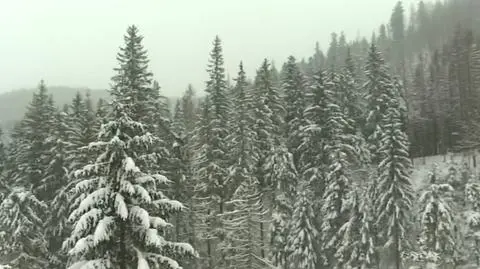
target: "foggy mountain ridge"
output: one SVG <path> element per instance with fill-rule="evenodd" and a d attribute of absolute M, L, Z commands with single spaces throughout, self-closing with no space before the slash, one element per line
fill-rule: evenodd
<path fill-rule="evenodd" d="M 10 129 L 14 123 L 22 119 L 23 116 L 26 111 L 28 106 L 32 99 L 33 94 L 39 89 L 35 87 L 30 89 L 23 89 L 13 90 L 9 92 L 0 93 L 0 126 Z M 64 86 L 48 86 L 48 80 L 47 82 L 47 86 L 49 94 L 52 94 L 57 107 L 61 107 L 66 104 L 70 104 L 75 95 L 79 91 L 84 96 L 89 91 L 94 104 L 100 99 L 110 100 L 110 97 L 108 91 L 99 89 L 90 89 L 86 87 L 79 88 Z M 171 104 L 175 104 L 177 97 L 167 97 Z"/>
<path fill-rule="evenodd" d="M 14 90 L 4 93 L 0 93 L 0 122 L 4 123 L 12 121 L 20 120 L 27 109 L 27 107 L 31 101 L 33 94 L 38 90 L 37 86 L 30 89 L 24 89 Z M 110 98 L 108 92 L 105 90 L 94 90 L 86 88 L 77 88 L 65 86 L 53 86 L 51 87 L 47 86 L 49 93 L 53 95 L 55 102 L 58 107 L 71 102 L 76 93 L 79 91 L 84 95 L 89 91 L 92 97 L 92 99 L 97 100 L 101 98 L 105 99 Z"/>

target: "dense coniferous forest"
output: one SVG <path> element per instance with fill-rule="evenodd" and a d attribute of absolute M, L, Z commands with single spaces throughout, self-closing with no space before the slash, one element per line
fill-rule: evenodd
<path fill-rule="evenodd" d="M 393 9 L 388 23 L 379 26 L 370 37 L 349 40 L 343 33 L 332 33 L 330 45 L 324 53 L 317 44 L 311 57 L 296 60 L 292 55 L 280 66 L 275 66 L 270 58 L 258 63 L 240 63 L 231 83 L 224 68 L 223 43 L 220 37 L 215 37 L 206 67 L 208 79 L 203 89 L 196 90 L 190 84 L 172 108 L 149 69 L 148 52 L 143 48 L 141 31 L 133 25 L 128 28 L 116 57 L 117 66 L 112 73 L 109 101 L 78 92 L 69 105 L 59 107 L 45 82 L 41 81 L 22 119 L 9 132 L 9 142 L 0 145 L 0 263 L 21 269 L 65 268 L 78 269 L 104 268 L 125 269 L 171 268 L 202 269 L 310 269 L 457 268 L 480 265 L 480 183 L 476 170 L 476 153 L 480 144 L 480 19 L 480 1 L 451 0 L 433 3 L 420 1 L 416 6 L 404 7 L 400 1 Z M 423 166 L 423 174 L 415 161 L 430 156 L 448 156 L 457 151 L 472 157 L 470 162 L 451 161 Z M 255 76 L 248 79 L 244 70 L 245 64 L 258 66 Z"/>

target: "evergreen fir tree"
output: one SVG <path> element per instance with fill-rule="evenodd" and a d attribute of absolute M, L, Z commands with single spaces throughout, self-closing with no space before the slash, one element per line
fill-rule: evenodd
<path fill-rule="evenodd" d="M 273 84 L 270 68 L 268 61 L 265 59 L 258 70 L 255 79 L 251 101 L 253 114 L 251 116 L 250 121 L 252 124 L 252 130 L 255 132 L 253 150 L 256 158 L 255 169 L 255 176 L 259 183 L 259 187 L 264 191 L 271 186 L 272 183 L 266 177 L 265 164 L 268 157 L 270 156 L 272 147 L 276 134 L 274 133 L 276 129 L 278 130 L 279 126 L 275 126 L 273 121 L 275 116 L 281 116 L 273 112 L 272 109 L 276 109 L 276 112 L 280 112 L 278 96 L 275 86 Z M 277 122 L 282 119 L 276 119 Z"/>
<path fill-rule="evenodd" d="M 253 153 L 257 158 L 254 175 L 258 182 L 258 189 L 262 195 L 262 200 L 263 208 L 267 209 L 274 199 L 275 187 L 279 178 L 268 176 L 274 173 L 271 166 L 271 158 L 277 158 L 273 155 L 282 154 L 280 147 L 286 146 L 280 142 L 283 136 L 284 120 L 285 111 L 282 102 L 278 87 L 274 79 L 273 73 L 268 60 L 264 59 L 263 63 L 257 71 L 253 89 L 253 126 L 252 128 L 255 133 Z M 264 223 L 260 221 L 260 235 L 262 243 L 265 241 L 267 232 Z M 262 248 L 261 257 L 266 258 L 265 248 Z M 283 156 L 276 156 L 282 159 Z"/>
<path fill-rule="evenodd" d="M 466 238 L 469 241 L 471 249 L 474 249 L 470 252 L 473 254 L 475 261 L 478 267 L 480 264 L 480 208 L 480 184 L 476 182 L 470 182 L 466 185 L 465 192 L 465 196 L 467 201 L 468 209 L 466 212 L 466 221 L 469 229 Z"/>
<path fill-rule="evenodd" d="M 301 127 L 301 138 L 302 142 L 297 150 L 301 153 L 300 164 L 297 168 L 302 178 L 308 181 L 313 191 L 315 199 L 313 206 L 316 212 L 321 211 L 321 199 L 323 198 L 325 187 L 325 173 L 328 163 L 328 157 L 325 150 L 329 136 L 325 127 L 327 120 L 327 105 L 331 102 L 327 99 L 333 97 L 333 93 L 326 93 L 333 89 L 333 84 L 326 81 L 326 72 L 320 71 L 313 77 L 310 90 L 311 96 L 309 96 L 311 105 L 306 108 L 304 112 L 304 117 L 307 123 Z"/>
<path fill-rule="evenodd" d="M 379 232 L 385 243 L 385 247 L 392 250 L 395 266 L 397 269 L 401 268 L 402 254 L 407 244 L 405 240 L 408 227 L 408 213 L 412 205 L 413 193 L 412 187 L 410 181 L 410 175 L 412 167 L 411 161 L 408 156 L 408 140 L 402 129 L 401 115 L 400 114 L 398 100 L 392 98 L 381 123 L 382 134 L 379 143 L 379 152 L 380 162 L 378 168 L 379 181 L 377 190 L 378 196 L 376 203 L 377 212 L 378 216 Z"/>
<path fill-rule="evenodd" d="M 333 71 L 337 66 L 338 68 L 338 63 L 341 62 L 339 58 L 340 54 L 339 47 L 338 37 L 337 33 L 331 33 L 331 38 L 329 46 L 327 53 L 327 68 Z"/>
<path fill-rule="evenodd" d="M 341 75 L 341 91 L 339 92 L 340 96 L 339 104 L 343 109 L 345 116 L 353 122 L 349 123 L 352 125 L 353 129 L 352 130 L 355 134 L 364 123 L 364 120 L 362 116 L 364 110 L 365 104 L 361 96 L 361 89 L 358 84 L 359 82 L 356 75 L 356 68 L 353 61 L 352 56 L 350 52 L 350 47 L 347 51 L 347 56 L 345 62 L 345 66 L 342 70 Z"/>
<path fill-rule="evenodd" d="M 102 124 L 108 122 L 108 117 L 110 113 L 109 108 L 109 104 L 103 99 L 99 99 L 97 102 L 95 112 L 95 123 L 94 125 L 95 133 L 98 134 Z"/>
<path fill-rule="evenodd" d="M 117 73 L 112 79 L 114 83 L 115 90 L 123 93 L 126 99 L 130 98 L 135 100 L 132 110 L 132 119 L 138 121 L 152 123 L 147 120 L 151 115 L 153 109 L 151 103 L 156 100 L 154 97 L 155 92 L 152 86 L 152 78 L 153 74 L 148 70 L 148 62 L 147 53 L 142 44 L 143 38 L 138 32 L 138 28 L 134 25 L 128 27 L 126 35 L 124 37 L 125 46 L 120 48 L 120 51 L 116 58 L 120 65 L 113 70 Z"/>
<path fill-rule="evenodd" d="M 61 188 L 56 190 L 53 205 L 56 211 L 51 217 L 53 222 L 58 222 L 59 226 L 52 230 L 52 234 L 62 234 L 61 240 L 64 240 L 69 234 L 65 235 L 64 233 L 70 233 L 72 229 L 72 223 L 67 223 L 69 214 L 78 207 L 87 194 L 82 192 L 76 192 L 73 190 L 76 184 L 77 184 L 86 178 L 74 177 L 73 173 L 84 166 L 95 162 L 96 157 L 101 151 L 96 152 L 88 149 L 88 145 L 93 142 L 97 141 L 101 125 L 107 121 L 107 104 L 102 100 L 97 104 L 98 112 L 105 117 L 101 119 L 96 117 L 97 112 L 94 111 L 92 102 L 89 92 L 84 98 L 78 91 L 67 111 L 63 111 L 68 114 L 66 119 L 60 118 L 64 122 L 65 134 L 61 133 L 58 134 L 64 137 L 60 139 L 65 156 L 65 168 L 68 172 L 66 183 Z M 66 252 L 64 249 L 60 251 Z"/>
<path fill-rule="evenodd" d="M 256 151 L 258 152 L 260 161 L 257 167 L 257 177 L 260 181 L 260 189 L 263 193 L 263 205 L 267 204 L 267 201 L 271 201 L 272 219 L 270 226 L 270 260 L 276 266 L 283 268 L 287 265 L 287 257 L 286 246 L 287 238 L 290 222 L 293 212 L 294 196 L 298 179 L 298 174 L 293 161 L 293 156 L 288 150 L 284 133 L 285 124 L 284 120 L 285 116 L 285 110 L 280 90 L 276 81 L 274 67 L 265 59 L 260 67 L 257 71 L 257 75 L 255 79 L 254 98 L 255 102 L 254 115 L 255 122 L 254 127 L 256 134 Z M 265 199 L 270 194 L 271 198 Z"/>
<path fill-rule="evenodd" d="M 346 223 L 340 228 L 339 233 L 341 241 L 336 252 L 335 257 L 337 260 L 336 268 L 343 268 L 342 266 L 349 268 L 354 268 L 363 269 L 374 268 L 375 260 L 375 242 L 372 227 L 373 221 L 370 208 L 372 205 L 369 199 L 365 199 L 359 200 L 357 191 L 353 191 L 352 200 L 352 204 L 350 213 L 350 217 Z"/>
<path fill-rule="evenodd" d="M 266 175 L 274 184 L 274 190 L 272 212 L 272 216 L 270 241 L 271 251 L 271 260 L 274 265 L 284 269 L 287 264 L 287 238 L 293 213 L 296 189 L 298 182 L 298 173 L 293 162 L 293 155 L 287 150 L 285 139 L 280 138 L 279 143 L 275 146 L 273 154 L 269 157 L 265 165 L 267 173 Z"/>
<path fill-rule="evenodd" d="M 5 181 L 6 193 L 0 205 L 0 226 L 7 232 L 5 239 L 11 246 L 7 252 L 13 257 L 10 264 L 19 268 L 42 268 L 46 266 L 48 256 L 47 245 L 44 235 L 44 224 L 42 220 L 49 215 L 47 204 L 51 198 L 50 181 L 44 181 L 44 172 L 48 170 L 50 164 L 51 148 L 52 144 L 50 138 L 55 127 L 53 120 L 55 116 L 55 110 L 52 97 L 48 95 L 46 85 L 41 81 L 37 92 L 33 94 L 33 98 L 22 121 L 16 127 L 12 135 L 12 146 L 9 154 Z"/>
<path fill-rule="evenodd" d="M 97 136 L 96 129 L 99 128 L 99 123 L 96 122 L 95 113 L 92 106 L 92 102 L 88 93 L 85 98 L 78 92 L 73 100 L 69 110 L 69 128 L 68 133 L 70 144 L 70 150 L 72 151 L 68 158 L 69 166 L 67 167 L 70 171 L 74 171 L 85 165 L 94 161 L 92 158 L 91 153 L 87 152 L 85 148 L 88 144 L 96 140 Z"/>
<path fill-rule="evenodd" d="M 42 181 L 43 177 L 42 173 L 49 164 L 49 159 L 51 147 L 50 138 L 55 128 L 54 122 L 56 110 L 54 106 L 52 97 L 48 94 L 47 89 L 43 81 L 41 81 L 38 92 L 34 94 L 33 99 L 27 110 L 26 114 L 21 122 L 21 126 L 17 135 L 19 140 L 18 143 L 28 143 L 25 148 L 17 144 L 22 149 L 18 153 L 17 160 L 18 166 L 16 170 L 17 172 L 15 178 L 20 181 L 26 186 L 31 187 L 38 199 L 45 201 L 51 194 Z"/>
<path fill-rule="evenodd" d="M 166 221 L 170 215 L 183 209 L 183 205 L 179 202 L 168 198 L 161 190 L 161 186 L 170 182 L 163 175 L 143 173 L 136 163 L 139 155 L 145 155 L 148 148 L 154 146 L 160 138 L 150 134 L 148 125 L 137 120 L 147 120 L 140 106 L 146 90 L 144 86 L 145 80 L 138 74 L 145 75 L 146 59 L 142 54 L 133 53 L 141 46 L 136 27 L 132 26 L 127 30 L 126 47 L 121 49 L 128 57 L 119 60 L 120 65 L 119 74 L 113 78 L 114 84 L 110 93 L 113 98 L 113 119 L 102 126 L 99 135 L 99 141 L 90 143 L 89 148 L 102 151 L 95 162 L 75 172 L 75 176 L 83 179 L 75 187 L 74 192 L 87 194 L 68 218 L 75 223 L 71 236 L 64 244 L 68 249 L 73 263 L 70 268 L 131 268 L 135 266 L 142 268 L 160 268 L 164 266 L 171 268 L 181 268 L 175 259 L 185 255 L 194 255 L 194 249 L 188 244 L 169 241 L 163 236 L 171 225 Z M 125 59 L 129 59 L 132 65 L 124 65 Z M 129 74 L 136 75 L 133 79 Z"/>
<path fill-rule="evenodd" d="M 161 136 L 166 136 L 173 142 L 179 142 L 180 138 L 176 134 L 172 132 L 171 127 L 171 120 L 172 118 L 169 100 L 161 93 L 161 89 L 158 82 L 154 81 L 150 89 L 147 91 L 149 100 L 148 98 L 145 105 L 147 109 L 148 116 L 144 119 L 151 124 L 156 132 Z"/>
<path fill-rule="evenodd" d="M 183 126 L 185 126 L 185 134 L 183 138 L 185 142 L 181 148 L 182 162 L 186 169 L 184 186 L 185 185 L 185 195 L 187 198 L 186 203 L 188 203 L 188 207 L 185 213 L 187 217 L 185 221 L 188 222 L 185 233 L 188 234 L 189 241 L 195 248 L 196 236 L 195 225 L 194 198 L 193 200 L 195 183 L 194 178 L 194 163 L 195 147 L 194 133 L 196 122 L 199 118 L 196 112 L 198 107 L 195 101 L 195 93 L 193 87 L 189 86 L 184 95 L 181 102 L 183 114 Z"/>
<path fill-rule="evenodd" d="M 237 79 L 233 97 L 235 102 L 232 134 L 226 140 L 232 141 L 231 150 L 233 163 L 230 169 L 231 182 L 236 190 L 233 196 L 233 213 L 226 213 L 229 217 L 227 228 L 231 234 L 229 240 L 233 240 L 233 251 L 240 258 L 232 263 L 236 266 L 242 264 L 246 266 L 251 266 L 255 268 L 265 266 L 265 248 L 264 244 L 265 236 L 264 225 L 266 222 L 266 216 L 267 210 L 263 204 L 261 185 L 259 189 L 260 179 L 264 180 L 263 164 L 265 160 L 259 162 L 259 157 L 265 159 L 266 157 L 263 150 L 255 150 L 256 143 L 263 139 L 269 139 L 269 135 L 268 131 L 264 133 L 258 132 L 262 126 L 260 121 L 255 122 L 252 114 L 266 115 L 259 111 L 254 109 L 255 113 L 251 113 L 254 107 L 251 89 L 248 89 L 244 70 L 241 63 Z M 265 97 L 259 96 L 258 104 L 264 103 Z M 267 123 L 266 128 L 272 125 Z M 253 128 L 257 128 L 257 132 Z"/>
<path fill-rule="evenodd" d="M 298 148 L 301 142 L 300 133 L 301 126 L 303 125 L 303 113 L 306 107 L 305 97 L 306 83 L 304 76 L 301 73 L 293 56 L 290 56 L 282 72 L 283 77 L 282 80 L 282 89 L 284 93 L 285 101 L 284 99 L 286 113 L 285 118 L 286 128 L 285 133 L 287 136 L 287 143 L 289 150 L 293 155 L 295 164 L 298 169 L 300 166 L 299 162 L 300 156 L 300 152 L 298 152 Z"/>
<path fill-rule="evenodd" d="M 22 121 L 17 125 L 12 135 L 11 151 L 9 155 L 7 177 L 4 181 L 7 187 L 5 196 L 0 205 L 0 226 L 7 232 L 5 240 L 11 245 L 8 251 L 13 257 L 10 264 L 19 268 L 42 268 L 46 266 L 48 256 L 47 245 L 44 235 L 44 219 L 48 216 L 49 212 L 47 205 L 52 198 L 51 182 L 44 180 L 44 172 L 48 170 L 52 149 L 51 137 L 55 127 L 54 121 L 56 110 L 51 96 L 49 96 L 45 84 L 41 81 L 38 91 L 34 93 L 33 98 Z"/>
<path fill-rule="evenodd" d="M 184 113 L 186 132 L 187 132 L 187 136 L 191 136 L 191 134 L 193 131 L 195 127 L 195 123 L 197 116 L 196 117 L 196 112 L 195 110 L 198 104 L 197 103 L 199 102 L 195 102 L 196 94 L 194 89 L 192 85 L 189 85 L 187 89 L 182 98 L 183 113 Z"/>
<path fill-rule="evenodd" d="M 210 199 L 208 186 L 209 172 L 217 167 L 213 160 L 212 147 L 210 142 L 212 134 L 210 124 L 211 120 L 210 101 L 209 96 L 206 96 L 201 105 L 201 111 L 200 120 L 195 129 L 193 138 L 194 144 L 192 147 L 195 152 L 193 159 L 194 194 L 192 212 L 192 218 L 195 219 L 195 229 L 198 234 L 198 238 L 205 247 L 204 252 L 200 253 L 200 257 L 204 257 L 209 267 L 213 269 L 216 265 L 214 242 L 216 238 L 214 225 L 216 220 L 213 210 L 213 201 Z"/>
<path fill-rule="evenodd" d="M 366 94 L 367 107 L 366 124 L 364 127 L 364 134 L 370 144 L 371 152 L 373 153 L 378 152 L 379 145 L 376 144 L 380 141 L 380 127 L 383 115 L 385 115 L 389 103 L 393 96 L 392 92 L 393 92 L 392 80 L 387 70 L 383 59 L 375 44 L 372 43 L 368 56 L 367 65 L 366 63 L 365 71 L 367 79 L 363 87 Z M 379 162 L 378 156 L 372 155 L 374 163 Z"/>
<path fill-rule="evenodd" d="M 318 240 L 319 234 L 315 226 L 315 217 L 312 205 L 312 193 L 308 191 L 308 185 L 305 181 L 299 188 L 297 195 L 289 233 L 287 238 L 288 264 L 288 268 L 298 268 L 315 269 L 319 260 L 318 253 L 319 248 L 317 244 Z"/>
<path fill-rule="evenodd" d="M 72 117 L 75 121 L 81 118 L 84 111 L 84 102 L 83 97 L 80 91 L 77 91 L 70 105 L 69 110 Z"/>
<path fill-rule="evenodd" d="M 16 268 L 23 269 L 32 268 L 37 269 L 45 268 L 48 264 L 48 256 L 47 243 L 43 235 L 44 231 L 43 215 L 47 208 L 46 204 L 36 198 L 32 191 L 23 186 L 12 187 L 14 188 L 9 188 L 9 192 L 0 204 L 0 226 L 7 231 L 2 238 L 3 242 L 9 247 L 4 252 L 11 258 L 7 263 Z"/>
<path fill-rule="evenodd" d="M 428 260 L 425 262 L 439 263 L 437 262 L 450 263 L 455 250 L 454 231 L 454 221 L 452 208 L 450 207 L 451 201 L 450 197 L 454 191 L 451 185 L 447 184 L 441 184 L 433 183 L 420 195 L 419 202 L 421 209 L 420 215 L 421 231 L 419 242 L 421 250 L 426 258 L 433 257 L 437 257 L 442 260 Z"/>
<path fill-rule="evenodd" d="M 173 182 L 172 198 L 181 201 L 188 201 L 188 196 L 186 181 L 187 167 L 184 161 L 183 148 L 179 145 L 175 145 L 172 151 L 172 155 L 170 159 L 171 171 L 169 175 Z M 174 116 L 172 122 L 172 131 L 180 137 L 184 137 L 186 132 L 185 127 L 183 107 L 181 101 L 182 100 L 177 100 L 174 111 Z M 174 236 L 175 240 L 188 240 L 187 236 L 185 233 L 187 223 L 184 219 L 186 214 L 175 214 L 175 232 Z"/>
<path fill-rule="evenodd" d="M 66 264 L 66 254 L 61 250 L 63 240 L 67 237 L 70 230 L 67 220 L 70 210 L 69 206 L 70 202 L 70 197 L 67 192 L 69 185 L 68 155 L 73 153 L 70 151 L 71 147 L 69 140 L 68 132 L 69 128 L 67 120 L 68 107 L 65 107 L 63 111 L 58 112 L 56 116 L 55 127 L 55 131 L 50 139 L 52 147 L 49 165 L 44 173 L 44 180 L 52 194 L 50 206 L 51 210 L 46 222 L 46 233 L 50 255 L 49 259 L 50 261 L 49 268 L 65 268 Z"/>
<path fill-rule="evenodd" d="M 334 256 L 339 243 L 339 231 L 341 227 L 347 220 L 349 207 L 347 203 L 349 190 L 348 188 L 351 183 L 350 178 L 352 174 L 351 170 L 354 163 L 360 159 L 357 155 L 360 151 L 355 148 L 360 139 L 355 136 L 354 129 L 351 125 L 352 120 L 346 116 L 339 105 L 338 99 L 333 96 L 327 96 L 339 92 L 338 88 L 342 87 L 342 76 L 331 73 L 331 83 L 334 89 L 326 91 L 327 99 L 325 110 L 326 121 L 323 127 L 325 136 L 328 140 L 324 148 L 327 155 L 327 166 L 325 178 L 326 188 L 324 193 L 322 210 L 324 217 L 322 225 L 322 237 L 324 262 L 334 266 Z"/>
<path fill-rule="evenodd" d="M 227 92 L 221 42 L 218 35 L 214 41 L 207 70 L 210 78 L 207 82 L 206 89 L 208 99 L 205 103 L 208 115 L 204 120 L 208 120 L 203 127 L 208 129 L 208 134 L 201 139 L 201 149 L 197 157 L 201 166 L 197 172 L 200 183 L 198 187 L 204 197 L 208 207 L 207 218 L 212 221 L 208 229 L 213 233 L 206 236 L 209 239 L 210 249 L 207 257 L 210 262 L 210 268 L 216 268 L 216 258 L 220 267 L 225 260 L 221 249 L 217 249 L 217 246 L 212 239 L 216 238 L 215 242 L 223 242 L 225 236 L 222 227 L 222 215 L 225 211 L 225 204 L 233 190 L 229 188 L 227 177 L 228 159 L 226 138 L 228 133 L 228 129 L 229 101 L 227 97 Z M 216 257 L 215 252 L 221 255 Z"/>
<path fill-rule="evenodd" d="M 264 268 L 269 265 L 268 261 L 262 258 L 261 253 L 264 249 L 263 241 L 260 235 L 262 232 L 260 223 L 265 223 L 268 211 L 263 207 L 261 194 L 258 190 L 258 182 L 251 176 L 244 175 L 242 184 L 238 188 L 234 194 L 232 200 L 227 203 L 232 206 L 233 210 L 226 213 L 227 219 L 225 223 L 225 228 L 228 234 L 227 239 L 227 244 L 225 250 L 229 254 L 226 258 L 228 268 Z"/>
<path fill-rule="evenodd" d="M 392 41 L 392 61 L 395 68 L 396 73 L 400 75 L 405 83 L 405 32 L 404 13 L 404 9 L 401 1 L 398 1 L 395 7 L 390 20 L 391 33 Z"/>
<path fill-rule="evenodd" d="M 233 189 L 235 190 L 245 181 L 252 180 L 249 178 L 254 177 L 255 168 L 259 157 L 258 152 L 254 152 L 255 134 L 254 130 L 252 128 L 254 121 L 252 113 L 253 103 L 251 92 L 248 86 L 244 69 L 242 63 L 240 63 L 238 75 L 235 80 L 236 84 L 234 88 L 233 100 L 234 106 L 232 116 L 232 132 L 228 135 L 226 140 L 230 142 L 229 149 L 230 159 L 233 161 L 229 168 L 229 181 Z M 263 136 L 258 139 L 265 139 Z"/>

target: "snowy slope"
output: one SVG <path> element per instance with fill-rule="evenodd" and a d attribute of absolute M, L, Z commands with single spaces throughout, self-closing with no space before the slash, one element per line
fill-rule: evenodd
<path fill-rule="evenodd" d="M 439 174 L 442 175 L 447 175 L 451 163 L 455 164 L 459 166 L 466 162 L 469 168 L 477 172 L 478 175 L 479 169 L 479 165 L 480 155 L 476 154 L 477 164 L 475 168 L 474 166 L 473 155 L 466 153 L 450 153 L 446 155 L 441 155 L 422 157 L 416 158 L 413 160 L 414 168 L 412 175 L 412 181 L 415 191 L 419 189 L 427 183 L 427 176 L 429 172 L 433 167 L 434 163 L 438 164 Z"/>

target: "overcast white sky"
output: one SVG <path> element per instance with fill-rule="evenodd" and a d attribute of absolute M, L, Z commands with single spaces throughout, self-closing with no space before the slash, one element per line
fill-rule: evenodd
<path fill-rule="evenodd" d="M 205 70 L 212 41 L 217 33 L 223 41 L 226 67 L 231 76 L 235 75 L 239 61 L 243 60 L 249 77 L 253 75 L 264 57 L 274 59 L 279 65 L 290 55 L 300 58 L 311 56 L 315 41 L 319 41 L 323 50 L 328 44 L 331 32 L 344 30 L 348 38 L 354 38 L 358 33 L 369 36 L 380 23 L 388 21 L 391 11 L 398 0 L 159 0 L 86 0 L 76 1 L 54 0 L 18 0 L 1 2 L 0 10 L 0 93 L 14 89 L 35 87 L 43 77 L 48 85 L 55 86 L 88 87 L 94 89 L 107 88 L 115 66 L 115 57 L 128 25 L 136 23 L 144 37 L 144 44 L 149 52 L 151 70 L 168 96 L 180 95 L 190 82 L 198 90 L 203 89 L 206 76 Z M 403 0 L 406 11 L 418 0 Z"/>

